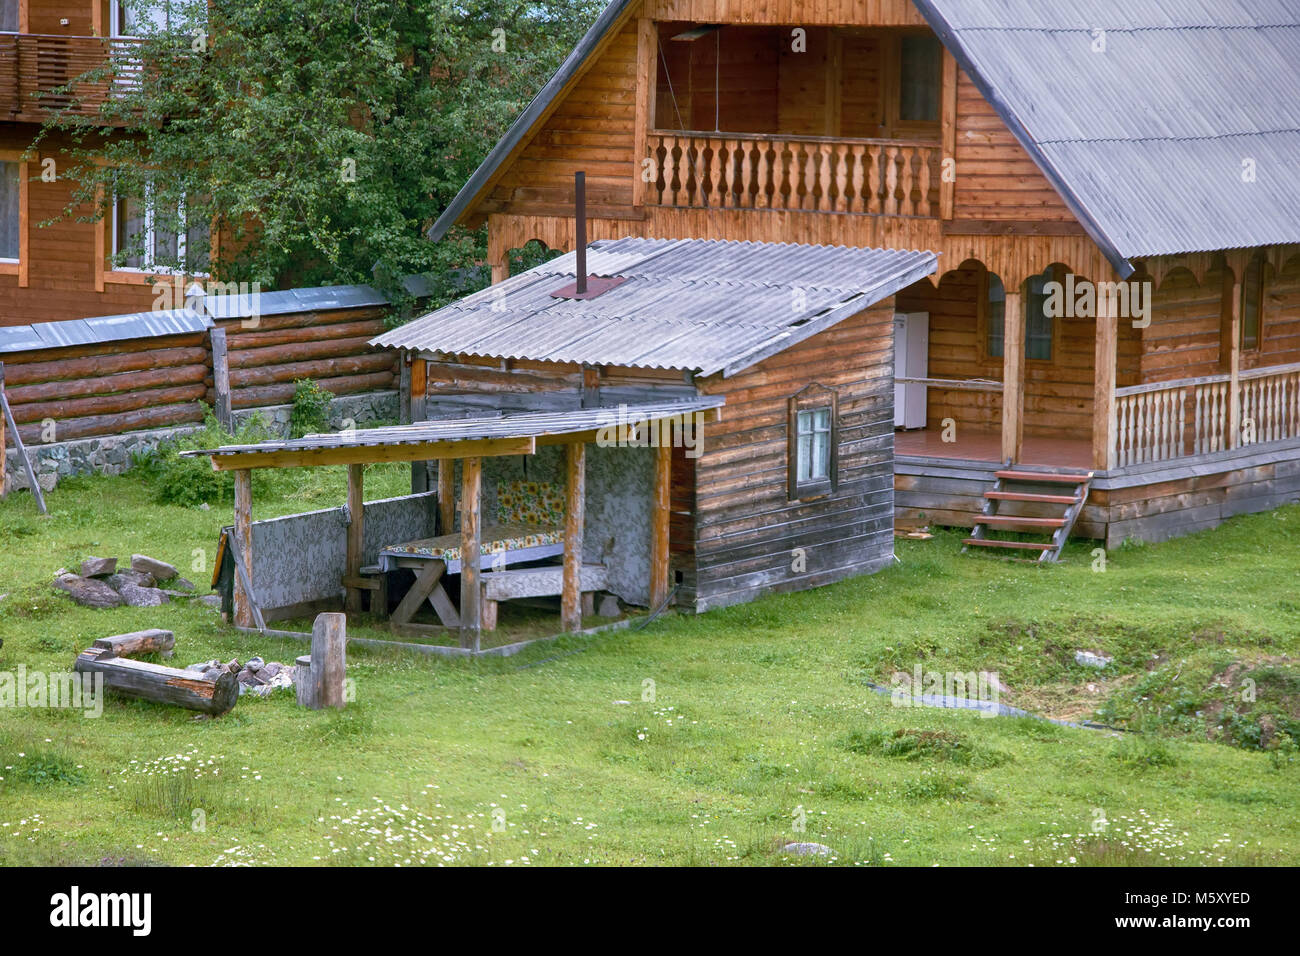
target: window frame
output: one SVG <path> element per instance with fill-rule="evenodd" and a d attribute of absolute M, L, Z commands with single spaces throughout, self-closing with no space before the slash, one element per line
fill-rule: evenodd
<path fill-rule="evenodd" d="M 1262 351 L 1265 324 L 1264 320 L 1267 258 L 1263 253 L 1255 253 L 1248 262 L 1242 277 L 1239 307 L 1240 315 L 1237 346 L 1240 353 L 1258 353 Z M 1247 344 L 1247 300 L 1252 291 L 1256 295 L 1254 340 L 1252 344 Z M 1258 272 L 1252 281 L 1251 270 L 1257 267 Z"/>
<path fill-rule="evenodd" d="M 206 277 L 211 275 L 211 263 L 213 254 L 210 224 L 209 233 L 208 268 L 202 271 L 186 268 L 178 269 L 152 263 L 152 251 L 156 243 L 155 213 L 152 198 L 153 188 L 150 184 L 141 200 L 144 204 L 144 231 L 142 257 L 142 265 L 138 267 L 121 265 L 116 262 L 119 251 L 119 216 L 124 197 L 113 195 L 111 220 L 108 224 L 110 258 L 112 262 L 110 273 L 131 276 L 183 276 Z M 176 233 L 177 258 L 184 262 L 189 230 L 188 226 Z M 178 211 L 183 221 L 185 214 L 185 204 L 182 198 Z"/>
<path fill-rule="evenodd" d="M 804 501 L 823 497 L 833 492 L 838 486 L 839 431 L 838 408 L 838 397 L 835 389 L 814 383 L 806 386 L 788 399 L 787 420 L 787 494 L 790 501 Z M 825 477 L 801 481 L 799 477 L 799 417 L 801 412 L 813 412 L 821 410 L 829 411 L 829 426 L 827 473 Z"/>
<path fill-rule="evenodd" d="M 0 275 L 12 275 L 17 277 L 19 289 L 28 287 L 28 265 L 30 260 L 29 231 L 30 179 L 29 163 L 25 160 L 23 151 L 0 148 L 0 161 L 16 163 L 18 172 L 18 258 L 0 258 Z"/>

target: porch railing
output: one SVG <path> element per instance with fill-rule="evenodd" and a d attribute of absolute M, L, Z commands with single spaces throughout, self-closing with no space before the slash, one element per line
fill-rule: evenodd
<path fill-rule="evenodd" d="M 1240 435 L 1232 436 L 1232 414 L 1231 375 L 1223 374 L 1127 387 L 1116 389 L 1116 467 L 1217 452 L 1247 444 L 1300 438 L 1300 363 L 1242 371 L 1239 375 L 1240 401 Z"/>
<path fill-rule="evenodd" d="M 80 115 L 94 115 L 115 90 L 122 90 L 138 82 L 140 66 L 138 41 L 130 39 L 28 34 L 0 34 L 0 118 L 34 116 L 50 111 L 73 109 Z M 71 84 L 79 77 L 111 60 L 114 66 L 113 74 L 94 81 Z"/>
<path fill-rule="evenodd" d="M 796 210 L 898 216 L 925 217 L 937 214 L 941 148 L 938 144 L 907 141 L 653 130 L 646 137 L 651 164 L 645 190 L 648 204 L 685 207 Z"/>

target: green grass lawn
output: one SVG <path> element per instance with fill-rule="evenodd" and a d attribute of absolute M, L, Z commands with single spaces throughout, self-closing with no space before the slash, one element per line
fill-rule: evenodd
<path fill-rule="evenodd" d="M 1300 507 L 1288 507 L 1160 546 L 1117 549 L 1096 572 L 1090 542 L 1073 544 L 1059 567 L 1038 567 L 960 555 L 957 534 L 897 543 L 901 563 L 881 574 L 696 617 L 668 617 L 647 626 L 545 643 L 507 660 L 460 661 L 350 648 L 357 699 L 342 712 L 301 711 L 288 691 L 268 699 L 245 696 L 229 715 L 212 721 L 178 709 L 110 698 L 98 720 L 67 710 L 0 710 L 0 862 L 11 864 L 166 863 L 798 864 L 1300 864 L 1300 767 L 1294 757 L 1300 687 L 1293 661 L 1300 632 Z M 48 584 L 58 567 L 75 568 L 83 556 L 147 553 L 171 562 L 206 591 L 218 528 L 231 520 L 228 503 L 205 509 L 158 504 L 149 478 L 133 475 L 69 480 L 49 496 L 51 516 L 39 518 L 25 492 L 0 503 L 0 671 L 64 671 L 95 637 L 157 625 L 177 632 L 177 667 L 218 656 L 291 661 L 303 644 L 222 630 L 213 611 L 198 605 L 100 611 L 78 608 Z M 896 707 L 868 687 L 919 664 L 936 671 L 996 670 L 1011 692 L 1002 701 L 1038 713 L 1100 720 L 1125 732 L 1067 727 L 1033 719 L 983 718 L 971 712 Z M 343 503 L 343 468 L 258 475 L 253 498 L 258 519 Z M 408 486 L 404 468 L 380 466 L 367 471 L 368 498 L 399 494 Z M 830 858 L 790 858 L 780 852 L 789 841 L 820 842 L 835 850 Z M 1075 664 L 1076 648 L 1114 656 L 1106 673 Z"/>

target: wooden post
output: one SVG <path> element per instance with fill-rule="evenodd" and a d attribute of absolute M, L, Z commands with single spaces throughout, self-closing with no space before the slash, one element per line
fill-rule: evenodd
<path fill-rule="evenodd" d="M 399 370 L 399 423 L 405 425 L 411 423 L 411 365 L 408 357 L 404 352 L 399 358 L 398 364 Z"/>
<path fill-rule="evenodd" d="M 348 481 L 347 496 L 348 522 L 346 541 L 346 576 L 351 579 L 359 578 L 364 544 L 364 501 L 363 496 L 364 466 L 360 464 L 348 464 Z M 363 594 L 360 588 L 349 586 L 346 590 L 345 608 L 348 613 L 359 613 L 363 606 Z"/>
<path fill-rule="evenodd" d="M 566 632 L 581 630 L 581 571 L 583 556 L 583 536 L 585 520 L 585 443 L 579 441 L 566 444 L 566 505 L 561 602 L 562 630 Z"/>
<path fill-rule="evenodd" d="M 253 556 L 251 534 L 251 469 L 242 469 L 234 471 L 234 536 L 246 566 L 251 586 L 253 573 Z M 253 626 L 250 598 L 244 587 L 240 576 L 236 574 L 233 585 L 233 605 L 235 624 L 242 627 Z"/>
<path fill-rule="evenodd" d="M 5 416 L 0 412 L 0 500 L 7 496 L 6 479 L 7 455 L 6 432 L 7 421 Z M 4 394 L 4 364 L 0 361 L 0 395 Z"/>
<path fill-rule="evenodd" d="M 1094 470 L 1105 471 L 1116 467 L 1116 404 L 1118 316 L 1109 314 L 1110 296 L 1097 295 L 1094 377 L 1094 406 L 1092 456 Z"/>
<path fill-rule="evenodd" d="M 460 642 L 462 647 L 468 648 L 477 653 L 480 649 L 481 613 L 480 561 L 481 555 L 480 500 L 482 465 L 480 458 L 465 458 L 462 465 L 461 536 L 461 579 Z"/>
<path fill-rule="evenodd" d="M 335 708 L 341 710 L 344 706 L 344 684 L 346 669 L 346 615 L 334 612 L 318 614 L 312 628 L 310 675 L 306 700 L 300 695 L 299 701 L 311 709 Z"/>
<path fill-rule="evenodd" d="M 1227 447 L 1234 449 L 1241 446 L 1242 411 L 1240 374 L 1241 366 L 1241 312 L 1243 263 L 1236 271 L 1231 287 L 1228 370 L 1230 375 L 1229 390 L 1230 397 L 1229 412 L 1229 433 Z"/>
<path fill-rule="evenodd" d="M 413 357 L 407 373 L 409 383 L 405 386 L 411 423 L 426 420 L 427 390 L 427 365 L 425 360 Z M 429 463 L 422 461 L 411 462 L 411 493 L 421 493 L 429 490 Z"/>
<path fill-rule="evenodd" d="M 1024 380 L 1025 354 L 1025 319 L 1022 293 L 1019 285 L 1006 290 L 1005 296 L 1003 385 L 1002 400 L 1002 440 L 1001 461 L 1015 463 L 1020 460 L 1023 436 Z"/>
<path fill-rule="evenodd" d="M 437 488 L 438 518 L 437 534 L 442 535 L 453 533 L 455 526 L 455 461 L 448 459 L 438 461 Z"/>
<path fill-rule="evenodd" d="M 657 26 L 651 18 L 638 18 L 636 97 L 635 111 L 632 194 L 634 206 L 643 206 L 646 183 L 643 174 L 648 157 L 647 148 L 648 131 L 655 123 L 657 74 L 658 36 Z"/>
<path fill-rule="evenodd" d="M 28 481 L 30 490 L 36 501 L 39 513 L 43 515 L 48 513 L 43 493 L 39 484 L 36 471 L 24 445 L 4 391 L 4 365 L 0 362 L 0 418 L 7 427 L 8 434 L 12 436 L 12 441 L 16 449 L 19 462 L 23 465 Z M 0 456 L 3 456 L 4 442 L 0 442 Z M 3 478 L 3 468 L 0 468 L 0 478 Z"/>
<path fill-rule="evenodd" d="M 652 610 L 657 610 L 668 598 L 670 582 L 669 577 L 670 558 L 669 553 L 671 476 L 672 447 L 661 442 L 654 450 L 654 471 L 651 524 L 652 531 L 651 550 L 650 605 Z"/>
<path fill-rule="evenodd" d="M 231 400 L 226 330 L 213 327 L 210 334 L 215 400 L 215 415 L 219 423 L 228 431 L 234 431 Z"/>
<path fill-rule="evenodd" d="M 953 54 L 945 47 L 943 53 L 942 84 L 941 88 L 942 118 L 941 124 L 943 147 L 941 155 L 939 191 L 940 203 L 940 219 L 950 220 L 954 217 L 955 201 L 955 163 L 957 102 L 958 98 L 958 68 Z M 949 160 L 953 161 L 951 167 L 946 164 Z M 950 168 L 953 175 L 947 174 Z"/>

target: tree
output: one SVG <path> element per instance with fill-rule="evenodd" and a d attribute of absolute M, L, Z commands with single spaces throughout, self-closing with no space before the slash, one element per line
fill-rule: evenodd
<path fill-rule="evenodd" d="M 397 296 L 400 276 L 426 272 L 448 292 L 458 283 L 452 270 L 483 260 L 484 233 L 459 231 L 435 245 L 424 233 L 500 136 L 581 37 L 602 6 L 597 0 L 552 0 L 505 5 L 484 0 L 208 0 L 130 1 L 141 43 L 81 79 L 111 82 L 115 91 L 96 117 L 80 117 L 70 110 L 52 117 L 40 135 L 66 141 L 65 174 L 78 185 L 65 215 L 111 216 L 114 199 L 129 202 L 121 217 L 135 224 L 148 212 L 156 236 L 187 236 L 187 242 L 156 241 L 145 250 L 141 228 L 117 248 L 118 265 L 132 257 L 154 268 L 195 271 L 207 251 L 204 223 L 216 223 L 218 240 L 214 279 L 262 283 L 263 288 L 370 282 Z M 105 118 L 122 125 L 123 131 L 102 135 Z"/>

